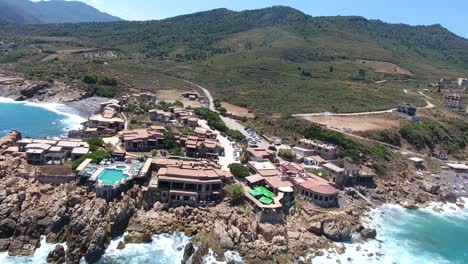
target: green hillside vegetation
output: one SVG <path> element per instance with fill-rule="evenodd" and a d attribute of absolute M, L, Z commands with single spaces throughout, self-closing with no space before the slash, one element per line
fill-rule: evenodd
<path fill-rule="evenodd" d="M 91 72 L 108 75 L 118 79 L 118 89 L 140 88 L 142 82 L 145 87 L 154 88 L 154 83 L 145 79 L 156 75 L 160 78 L 186 79 L 208 87 L 215 97 L 253 110 L 258 113 L 300 113 L 326 111 L 339 112 L 351 112 L 389 109 L 404 101 L 421 105 L 425 103 L 416 93 L 404 93 L 403 89 L 414 89 L 442 77 L 454 78 L 467 75 L 468 61 L 468 40 L 457 36 L 439 25 L 415 27 L 401 24 L 391 24 L 359 17 L 311 17 L 289 7 L 273 7 L 257 10 L 238 12 L 220 9 L 156 21 L 43 25 L 22 25 L 0 24 L 0 36 L 20 42 L 20 48 L 9 57 L 8 61 L 17 63 L 16 70 L 42 78 L 57 76 L 72 82 Z M 75 47 L 88 47 L 120 54 L 117 58 L 92 59 L 77 55 L 70 55 L 58 61 L 39 61 L 46 56 L 42 53 L 31 54 L 31 50 L 45 47 L 53 53 L 56 45 Z M 394 72 L 377 70 L 359 60 L 391 62 L 413 74 L 398 74 Z M 384 79 L 388 81 L 380 85 L 374 82 Z"/>

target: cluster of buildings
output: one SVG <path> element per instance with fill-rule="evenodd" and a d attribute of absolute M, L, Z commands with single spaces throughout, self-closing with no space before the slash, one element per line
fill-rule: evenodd
<path fill-rule="evenodd" d="M 467 104 L 465 108 L 465 104 L 462 96 L 458 93 L 445 93 L 442 101 L 445 106 L 451 108 L 456 111 L 468 113 L 468 106 Z"/>
<path fill-rule="evenodd" d="M 63 139 L 59 140 L 47 139 L 37 139 L 25 138 L 18 141 L 15 146 L 12 146 L 7 149 L 7 153 L 24 153 L 28 163 L 33 165 L 56 164 L 63 164 L 67 159 L 75 160 L 89 153 L 89 147 L 88 143 L 79 139 Z"/>
<path fill-rule="evenodd" d="M 160 123 L 169 124 L 173 124 L 177 125 L 178 121 L 183 125 L 186 125 L 193 128 L 197 127 L 199 119 L 195 115 L 192 110 L 187 109 L 180 107 L 169 107 L 169 111 L 165 111 L 160 109 L 155 109 L 149 110 L 149 117 L 151 121 L 155 121 Z"/>
<path fill-rule="evenodd" d="M 183 156 L 193 158 L 200 158 L 214 160 L 218 159 L 218 157 L 224 155 L 224 148 L 217 138 L 217 134 L 210 130 L 198 126 L 191 134 L 183 134 L 174 128 L 159 126 L 150 126 L 152 127 L 122 131 L 120 134 L 120 139 L 126 151 L 135 152 L 147 152 L 155 150 L 165 149 L 167 145 L 167 139 L 165 135 L 166 131 L 169 129 L 171 134 L 173 134 L 176 145 L 183 151 Z"/>

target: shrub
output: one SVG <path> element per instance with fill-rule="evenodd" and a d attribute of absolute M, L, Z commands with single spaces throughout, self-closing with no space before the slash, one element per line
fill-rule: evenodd
<path fill-rule="evenodd" d="M 230 171 L 233 176 L 241 178 L 244 178 L 250 175 L 248 168 L 240 164 L 236 163 L 233 163 L 229 165 L 229 167 Z"/>
<path fill-rule="evenodd" d="M 280 149 L 278 152 L 278 156 L 284 159 L 289 160 L 293 160 L 296 156 L 296 155 L 293 151 L 286 149 Z"/>
<path fill-rule="evenodd" d="M 90 153 L 72 162 L 72 170 L 76 170 L 81 163 L 85 160 L 88 159 L 92 159 L 91 163 L 98 163 L 105 159 L 107 159 L 111 157 L 111 155 L 108 151 L 104 150 L 97 150 L 95 151 Z"/>
<path fill-rule="evenodd" d="M 242 203 L 245 197 L 243 187 L 239 184 L 228 184 L 230 185 L 226 185 L 224 189 L 226 194 L 229 198 L 230 199 L 232 204 L 238 204 Z"/>
<path fill-rule="evenodd" d="M 87 141 L 88 144 L 91 152 L 95 151 L 104 146 L 104 140 L 103 142 L 102 138 L 94 137 L 93 138 L 89 138 Z"/>
<path fill-rule="evenodd" d="M 387 167 L 383 164 L 379 163 L 374 163 L 373 166 L 374 169 L 377 174 L 381 176 L 386 175 L 387 171 Z"/>

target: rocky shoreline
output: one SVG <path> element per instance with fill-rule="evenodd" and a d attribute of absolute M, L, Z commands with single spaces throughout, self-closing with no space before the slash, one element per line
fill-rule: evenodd
<path fill-rule="evenodd" d="M 278 263 L 289 263 L 303 256 L 321 255 L 326 248 L 333 247 L 332 242 L 347 240 L 351 233 L 360 233 L 363 238 L 371 239 L 376 237 L 375 230 L 364 229 L 360 219 L 372 208 L 384 203 L 396 203 L 412 209 L 429 204 L 432 201 L 456 201 L 445 186 L 431 185 L 413 177 L 391 181 L 379 182 L 376 191 L 369 196 L 372 205 L 360 199 L 351 192 L 345 193 L 352 201 L 345 210 L 339 209 L 323 210 L 301 200 L 287 212 L 287 221 L 276 225 L 258 222 L 249 205 L 231 207 L 227 200 L 214 207 L 202 208 L 181 207 L 169 208 L 159 202 L 153 203 L 145 187 L 136 186 L 124 194 L 118 200 L 108 203 L 85 189 L 74 184 L 65 184 L 57 186 L 41 183 L 34 179 L 26 179 L 16 176 L 29 169 L 21 157 L 0 155 L 0 251 L 8 251 L 9 255 L 31 255 L 38 246 L 42 235 L 46 235 L 48 243 L 67 242 L 67 250 L 57 247 L 47 258 L 53 263 L 62 263 L 58 260 L 65 259 L 67 263 L 78 263 L 82 257 L 89 263 L 97 262 L 104 253 L 112 238 L 128 232 L 124 239 L 125 243 L 150 243 L 152 235 L 180 231 L 193 238 L 192 242 L 198 245 L 198 251 L 187 247 L 185 263 L 200 263 L 210 248 L 221 261 L 225 250 L 238 251 L 247 263 L 262 263 L 269 260 L 274 260 Z"/>
<path fill-rule="evenodd" d="M 9 98 L 18 101 L 25 101 L 37 103 L 58 103 L 63 104 L 76 110 L 77 114 L 82 117 L 87 118 L 91 116 L 99 108 L 99 104 L 109 99 L 95 96 L 76 88 L 71 87 L 61 83 L 50 81 L 51 82 L 41 81 L 32 81 L 26 80 L 17 74 L 3 71 L 4 72 L 0 72 L 0 97 Z"/>

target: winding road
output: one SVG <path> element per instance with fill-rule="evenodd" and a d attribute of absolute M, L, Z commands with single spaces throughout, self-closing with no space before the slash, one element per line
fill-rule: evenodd
<path fill-rule="evenodd" d="M 245 128 L 247 128 L 241 124 L 236 120 L 231 118 L 220 115 L 220 117 L 229 129 L 236 130 L 240 131 L 247 138 L 251 136 L 246 132 Z M 185 80 L 184 79 L 185 82 L 194 86 L 200 89 L 204 92 L 206 96 L 209 101 L 209 109 L 213 111 L 217 112 L 214 105 L 214 99 L 208 89 L 192 82 Z M 267 149 L 270 144 L 269 143 L 269 142 L 262 138 L 259 144 L 258 145 L 259 148 L 262 148 Z"/>

